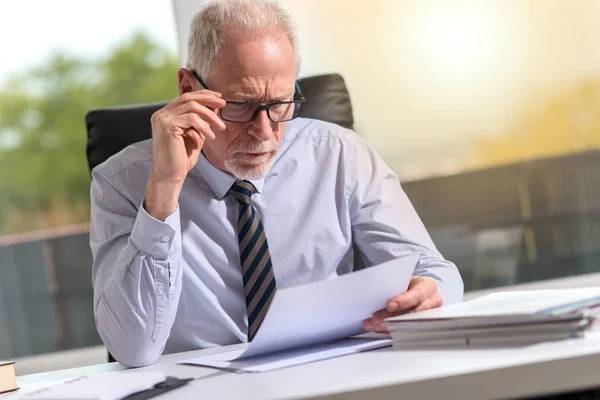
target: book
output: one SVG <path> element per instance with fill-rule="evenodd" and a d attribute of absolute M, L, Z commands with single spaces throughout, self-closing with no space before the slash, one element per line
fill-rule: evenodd
<path fill-rule="evenodd" d="M 454 346 L 490 346 L 499 347 L 525 345 L 584 336 L 586 332 L 598 327 L 600 318 L 600 287 L 569 289 L 498 292 L 469 301 L 426 311 L 389 318 L 385 321 L 394 341 L 394 347 L 411 348 Z"/>
<path fill-rule="evenodd" d="M 18 388 L 14 366 L 14 362 L 6 361 L 0 361 L 0 394 L 3 393 L 17 390 Z"/>

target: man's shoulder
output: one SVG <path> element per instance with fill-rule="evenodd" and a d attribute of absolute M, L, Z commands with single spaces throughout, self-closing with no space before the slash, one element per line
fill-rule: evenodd
<path fill-rule="evenodd" d="M 115 177 L 125 171 L 131 172 L 132 170 L 136 170 L 141 174 L 147 174 L 151 170 L 153 153 L 152 148 L 152 139 L 142 141 L 132 144 L 109 158 L 105 161 L 94 168 L 93 173 L 99 173 L 110 179 Z"/>
<path fill-rule="evenodd" d="M 315 140 L 328 139 L 332 139 L 344 143 L 354 144 L 361 142 L 361 138 L 352 130 L 333 123 L 315 119 L 307 118 L 298 118 L 287 123 L 286 129 L 282 144 L 290 144 L 297 142 L 301 139 L 311 139 Z"/>

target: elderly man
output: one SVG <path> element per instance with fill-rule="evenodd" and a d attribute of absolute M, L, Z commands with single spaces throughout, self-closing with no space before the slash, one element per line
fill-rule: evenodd
<path fill-rule="evenodd" d="M 152 364 L 164 351 L 175 352 L 252 340 L 277 289 L 336 277 L 352 270 L 352 242 L 357 244 L 368 267 L 413 253 L 421 255 L 408 291 L 390 300 L 387 307 L 363 322 L 366 330 L 382 331 L 384 317 L 461 301 L 463 288 L 458 269 L 439 254 L 403 191 L 396 176 L 364 141 L 351 131 L 329 123 L 297 117 L 304 101 L 296 81 L 299 65 L 298 44 L 290 16 L 276 4 L 265 0 L 224 0 L 206 5 L 194 18 L 190 29 L 188 66 L 177 71 L 180 96 L 152 116 L 152 140 L 132 145 L 94 169 L 91 191 L 94 308 L 98 332 L 112 355 L 127 367 Z"/>

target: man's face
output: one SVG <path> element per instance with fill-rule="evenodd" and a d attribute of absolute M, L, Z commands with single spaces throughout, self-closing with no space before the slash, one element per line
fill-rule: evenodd
<path fill-rule="evenodd" d="M 222 98 L 229 101 L 245 101 L 261 104 L 292 100 L 294 94 L 296 71 L 295 55 L 288 39 L 283 33 L 273 33 L 256 37 L 245 37 L 240 34 L 228 34 L 228 40 L 222 44 L 220 52 L 215 60 L 212 74 L 208 78 L 202 77 L 209 88 L 222 94 Z M 261 110 L 255 120 L 247 123 L 236 123 L 224 121 L 226 126 L 225 131 L 215 131 L 216 139 L 205 143 L 203 151 L 208 160 L 214 165 L 240 179 L 259 179 L 267 174 L 282 139 L 285 123 L 274 122 L 269 119 L 265 110 Z"/>

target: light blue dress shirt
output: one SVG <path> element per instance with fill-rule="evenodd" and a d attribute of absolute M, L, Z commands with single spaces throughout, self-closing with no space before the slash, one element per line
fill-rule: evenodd
<path fill-rule="evenodd" d="M 148 140 L 130 146 L 94 169 L 91 190 L 91 230 L 90 239 L 93 256 L 94 311 L 98 331 L 108 350 L 127 367 L 152 364 L 164 352 L 175 352 L 247 341 L 247 320 L 237 237 L 238 204 L 227 192 L 236 179 L 214 167 L 202 155 L 184 183 L 177 210 L 163 222 L 154 219 L 141 207 L 152 164 L 152 141 Z M 282 288 L 333 278 L 353 270 L 352 242 L 357 243 L 367 267 L 416 252 L 420 254 L 420 262 L 414 274 L 434 278 L 445 304 L 461 301 L 463 292 L 462 280 L 455 266 L 440 255 L 394 174 L 366 142 L 352 131 L 321 121 L 300 118 L 287 123 L 280 149 L 267 176 L 253 182 L 258 191 L 251 200 L 263 221 L 278 287 Z"/>

